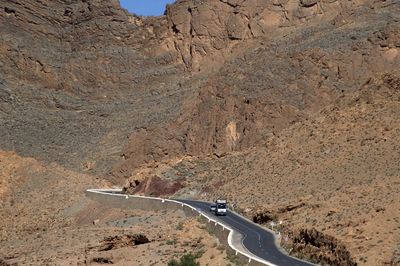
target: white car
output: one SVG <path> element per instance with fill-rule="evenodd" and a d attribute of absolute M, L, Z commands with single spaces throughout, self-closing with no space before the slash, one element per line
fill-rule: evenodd
<path fill-rule="evenodd" d="M 216 210 L 216 204 L 211 204 L 210 207 L 209 211 L 210 209 L 210 212 L 215 212 Z"/>

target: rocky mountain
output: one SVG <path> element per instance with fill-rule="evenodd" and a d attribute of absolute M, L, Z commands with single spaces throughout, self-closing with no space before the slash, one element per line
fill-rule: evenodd
<path fill-rule="evenodd" d="M 215 64 L 206 61 L 210 54 L 210 60 L 217 60 L 220 56 L 213 54 L 230 53 L 229 58 L 219 60 L 221 67 L 204 74 L 203 85 L 199 88 L 197 97 L 187 103 L 176 120 L 168 124 L 134 131 L 123 153 L 127 161 L 117 170 L 116 175 L 129 176 L 133 167 L 149 162 L 175 158 L 181 155 L 214 155 L 218 157 L 229 152 L 242 150 L 262 144 L 265 139 L 291 124 L 301 120 L 330 103 L 342 94 L 355 90 L 367 82 L 374 74 L 398 68 L 399 64 L 398 46 L 399 30 L 398 16 L 391 9 L 399 6 L 387 2 L 375 4 L 375 9 L 372 2 L 344 4 L 340 1 L 329 4 L 323 2 L 313 7 L 295 6 L 301 10 L 309 10 L 309 19 L 299 20 L 295 11 L 288 19 L 293 23 L 278 25 L 257 38 L 243 37 L 241 41 L 231 39 L 227 28 L 221 29 L 222 34 L 210 34 L 221 36 L 217 43 L 225 42 L 224 49 L 206 53 L 203 59 L 205 67 Z M 270 7 L 262 7 L 258 4 L 251 5 L 245 0 L 242 6 L 223 5 L 233 12 L 232 17 L 238 12 L 255 12 L 252 8 L 268 11 Z M 190 10 L 202 10 L 214 5 L 217 1 L 210 1 L 214 4 L 191 2 Z M 196 21 L 212 21 L 195 15 L 190 23 L 197 25 Z M 331 12 L 317 14 L 315 10 L 320 4 L 323 10 L 335 10 Z M 196 54 L 192 53 L 194 62 L 201 61 Z M 181 5 L 188 5 L 186 1 L 177 3 L 177 9 Z M 204 37 L 206 43 L 215 38 Z M 169 7 L 167 15 L 175 9 Z M 216 29 L 211 23 L 207 28 Z M 209 11 L 204 11 L 203 17 L 207 15 Z M 340 8 L 330 7 L 337 4 Z M 222 25 L 231 25 L 227 22 Z"/>
<path fill-rule="evenodd" d="M 127 190 L 136 193 L 204 198 L 210 200 L 222 194 L 236 202 L 244 214 L 262 223 L 280 219 L 285 221 L 283 231 L 289 238 L 286 244 L 298 255 L 338 265 L 353 263 L 376 265 L 396 260 L 395 251 L 400 242 L 396 237 L 399 223 L 395 216 L 399 192 L 397 132 L 399 121 L 398 90 L 400 59 L 400 6 L 397 0 L 182 0 L 166 7 L 165 15 L 158 17 L 138 17 L 121 8 L 117 0 L 48 0 L 34 1 L 11 0 L 0 2 L 0 144 L 5 164 L 12 164 L 14 156 L 31 157 L 49 167 L 54 167 L 88 180 L 107 180 L 119 185 L 128 184 Z M 9 199 L 23 192 L 8 178 L 3 178 L 0 194 Z M 382 244 L 387 234 L 374 231 L 378 224 L 390 229 L 391 239 Z M 310 238 L 321 244 L 304 243 Z M 29 180 L 29 171 L 24 171 L 24 180 Z"/>
<path fill-rule="evenodd" d="M 1 23 L 2 27 L 1 42 L 1 117 L 2 149 L 15 150 L 23 155 L 37 157 L 48 162 L 56 161 L 67 167 L 77 169 L 100 169 L 103 174 L 113 161 L 118 159 L 127 134 L 136 128 L 168 121 L 179 109 L 179 103 L 190 91 L 184 92 L 180 90 L 179 79 L 184 75 L 179 66 L 165 63 L 169 56 L 152 57 L 145 50 L 160 41 L 154 37 L 158 29 L 166 28 L 162 20 L 146 19 L 146 26 L 140 18 L 128 14 L 120 7 L 118 1 L 3 1 L 1 5 Z"/>

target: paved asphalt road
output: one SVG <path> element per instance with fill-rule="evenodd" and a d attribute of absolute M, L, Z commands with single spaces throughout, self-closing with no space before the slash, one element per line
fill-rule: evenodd
<path fill-rule="evenodd" d="M 296 259 L 285 254 L 276 246 L 274 237 L 272 233 L 259 227 L 259 226 L 228 210 L 228 214 L 225 216 L 214 216 L 209 210 L 210 203 L 190 200 L 177 200 L 192 206 L 210 215 L 226 224 L 242 234 L 244 236 L 243 243 L 248 250 L 255 255 L 271 263 L 281 266 L 288 266 L 295 265 L 293 266 L 314 265 L 310 263 Z"/>

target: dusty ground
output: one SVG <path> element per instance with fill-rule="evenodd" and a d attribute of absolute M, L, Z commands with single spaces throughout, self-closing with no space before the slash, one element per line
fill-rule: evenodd
<path fill-rule="evenodd" d="M 49 167 L 31 158 L 22 158 L 11 152 L 0 152 L 1 207 L 0 212 L 0 258 L 5 265 L 95 265 L 99 262 L 120 265 L 166 265 L 171 258 L 179 259 L 181 255 L 191 252 L 200 256 L 198 260 L 202 265 L 227 265 L 228 261 L 224 250 L 219 244 L 217 239 L 206 231 L 196 220 L 185 217 L 184 213 L 179 211 L 151 212 L 111 209 L 96 202 L 86 199 L 82 191 L 89 187 L 103 187 L 108 185 L 93 177 L 68 171 L 54 164 Z M 133 246 L 132 241 L 124 241 L 124 237 L 142 233 L 150 242 Z M 121 237 L 110 247 L 105 246 L 105 238 Z"/>

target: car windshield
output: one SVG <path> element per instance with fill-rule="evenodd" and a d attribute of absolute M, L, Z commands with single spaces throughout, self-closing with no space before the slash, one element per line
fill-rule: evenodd
<path fill-rule="evenodd" d="M 218 203 L 220 204 L 217 204 L 217 207 L 220 209 L 225 209 L 226 208 L 226 204 L 222 203 Z"/>

